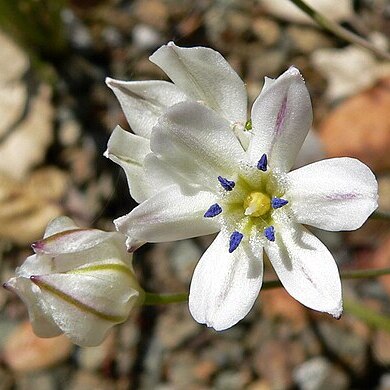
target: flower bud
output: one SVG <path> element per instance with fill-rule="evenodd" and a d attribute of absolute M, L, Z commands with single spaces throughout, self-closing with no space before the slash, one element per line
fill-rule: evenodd
<path fill-rule="evenodd" d="M 102 342 L 109 328 L 126 320 L 132 308 L 143 301 L 144 293 L 135 276 L 132 266 L 132 255 L 126 252 L 125 236 L 117 232 L 106 232 L 95 229 L 79 229 L 68 217 L 59 217 L 48 225 L 43 239 L 36 242 L 32 245 L 35 254 L 27 258 L 21 267 L 16 268 L 16 276 L 5 283 L 4 287 L 15 292 L 26 303 L 34 331 L 39 337 L 52 337 L 64 333 L 76 344 L 83 346 L 95 346 Z"/>

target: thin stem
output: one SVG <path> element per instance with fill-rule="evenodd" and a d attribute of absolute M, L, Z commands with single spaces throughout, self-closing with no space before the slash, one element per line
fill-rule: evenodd
<path fill-rule="evenodd" d="M 348 300 L 344 300 L 343 304 L 344 308 L 344 311 L 358 318 L 363 321 L 368 325 L 372 327 L 384 330 L 390 333 L 390 318 L 387 317 L 370 308 L 365 305 L 360 304 L 355 301 Z"/>
<path fill-rule="evenodd" d="M 323 28 L 328 31 L 332 33 L 342 39 L 346 40 L 346 41 L 360 46 L 372 51 L 374 53 L 379 57 L 390 60 L 390 54 L 380 49 L 373 44 L 367 40 L 352 32 L 342 27 L 322 14 L 318 12 L 302 0 L 289 0 L 293 3 L 306 14 Z"/>
<path fill-rule="evenodd" d="M 167 293 L 163 294 L 153 293 L 145 292 L 145 298 L 144 305 L 151 305 L 164 304 L 179 303 L 188 301 L 188 293 L 175 293 L 171 294 Z M 390 268 L 384 268 L 382 269 L 369 269 L 363 270 L 345 271 L 340 273 L 341 279 L 352 279 L 373 278 L 382 276 L 390 274 Z M 277 288 L 282 287 L 282 283 L 278 280 L 272 280 L 268 281 L 264 281 L 262 286 L 262 290 Z"/>
<path fill-rule="evenodd" d="M 341 272 L 341 278 L 344 279 L 353 279 L 372 278 L 379 277 L 385 275 L 389 275 L 390 273 L 390 268 L 385 268 L 381 269 L 371 269 L 359 270 L 347 271 Z"/>
<path fill-rule="evenodd" d="M 184 302 L 188 301 L 188 293 L 175 293 L 171 294 L 169 293 L 162 294 L 145 292 L 145 300 L 143 304 L 146 305 L 167 304 Z"/>

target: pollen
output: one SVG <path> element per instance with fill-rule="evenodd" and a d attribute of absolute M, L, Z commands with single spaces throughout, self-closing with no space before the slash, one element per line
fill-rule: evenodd
<path fill-rule="evenodd" d="M 245 199 L 243 204 L 245 211 L 245 215 L 256 217 L 262 216 L 268 212 L 271 208 L 271 202 L 270 197 L 265 194 L 261 192 L 251 192 Z"/>

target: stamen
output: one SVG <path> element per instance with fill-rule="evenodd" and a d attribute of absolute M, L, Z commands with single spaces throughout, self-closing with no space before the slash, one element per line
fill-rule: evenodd
<path fill-rule="evenodd" d="M 269 226 L 264 230 L 264 234 L 267 239 L 272 242 L 276 241 L 275 240 L 275 231 L 274 226 Z"/>
<path fill-rule="evenodd" d="M 222 209 L 217 203 L 212 205 L 211 205 L 204 215 L 205 216 L 203 217 L 210 218 L 214 217 L 222 213 Z"/>
<path fill-rule="evenodd" d="M 267 159 L 267 155 L 265 154 L 263 154 L 257 164 L 257 168 L 262 171 L 267 171 L 267 163 L 268 165 Z"/>
<path fill-rule="evenodd" d="M 232 253 L 238 247 L 240 243 L 243 238 L 243 234 L 237 231 L 235 231 L 231 234 L 230 238 L 229 247 L 229 253 Z"/>
<path fill-rule="evenodd" d="M 273 197 L 271 201 L 271 204 L 273 209 L 277 209 L 282 207 L 289 203 L 288 202 L 288 201 L 284 199 L 275 197 Z"/>
<path fill-rule="evenodd" d="M 232 191 L 235 186 L 235 182 L 222 177 L 223 176 L 218 176 L 218 180 L 223 188 L 227 191 Z"/>

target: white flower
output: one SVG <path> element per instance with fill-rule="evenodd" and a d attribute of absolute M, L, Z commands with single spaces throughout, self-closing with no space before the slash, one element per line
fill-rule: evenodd
<path fill-rule="evenodd" d="M 35 254 L 27 258 L 21 267 L 17 268 L 15 277 L 5 283 L 4 287 L 15 292 L 27 305 L 34 332 L 41 337 L 52 337 L 64 333 L 75 343 L 82 346 L 96 346 L 103 340 L 109 328 L 126 320 L 130 311 L 135 304 L 142 302 L 144 294 L 135 277 L 132 266 L 132 256 L 126 252 L 125 239 L 119 232 L 106 232 L 94 229 L 79 229 L 68 217 L 59 217 L 51 222 L 47 227 L 44 238 L 32 244 Z"/>
<path fill-rule="evenodd" d="M 237 74 L 219 53 L 209 48 L 200 47 L 190 48 L 181 48 L 171 42 L 159 48 L 149 59 L 161 68 L 170 77 L 174 84 L 166 81 L 121 81 L 107 78 L 106 83 L 112 89 L 119 101 L 128 122 L 134 134 L 127 132 L 117 125 L 109 141 L 105 156 L 120 165 L 125 171 L 132 197 L 140 203 L 156 193 L 156 189 L 146 180 L 143 165 L 143 160 L 150 151 L 150 138 L 152 130 L 158 119 L 168 108 L 180 102 L 187 101 L 198 101 L 214 110 L 229 121 L 243 145 L 247 147 L 248 135 L 244 131 L 247 115 L 247 97 L 245 85 Z"/>
<path fill-rule="evenodd" d="M 115 220 L 117 229 L 129 236 L 128 243 L 131 248 L 138 242 L 159 242 L 183 239 L 221 231 L 201 258 L 195 270 L 190 289 L 189 306 L 194 319 L 218 330 L 229 328 L 245 316 L 252 307 L 261 287 L 263 275 L 263 250 L 265 251 L 286 290 L 296 299 L 310 308 L 329 313 L 338 318 L 342 312 L 341 284 L 336 264 L 329 250 L 301 224 L 306 224 L 333 231 L 358 229 L 377 206 L 377 183 L 371 170 L 356 159 L 342 158 L 323 160 L 289 172 L 312 122 L 312 113 L 309 95 L 299 71 L 293 66 L 275 80 L 268 79 L 251 112 L 252 128 L 249 146 L 246 150 L 234 134 L 231 123 L 217 112 L 204 105 L 192 101 L 179 103 L 169 108 L 154 127 L 150 137 L 151 152 L 143 161 L 144 177 L 154 194 L 125 216 Z M 190 74 L 197 74 L 196 63 L 193 68 L 185 69 Z M 135 187 L 141 183 L 133 182 Z"/>

